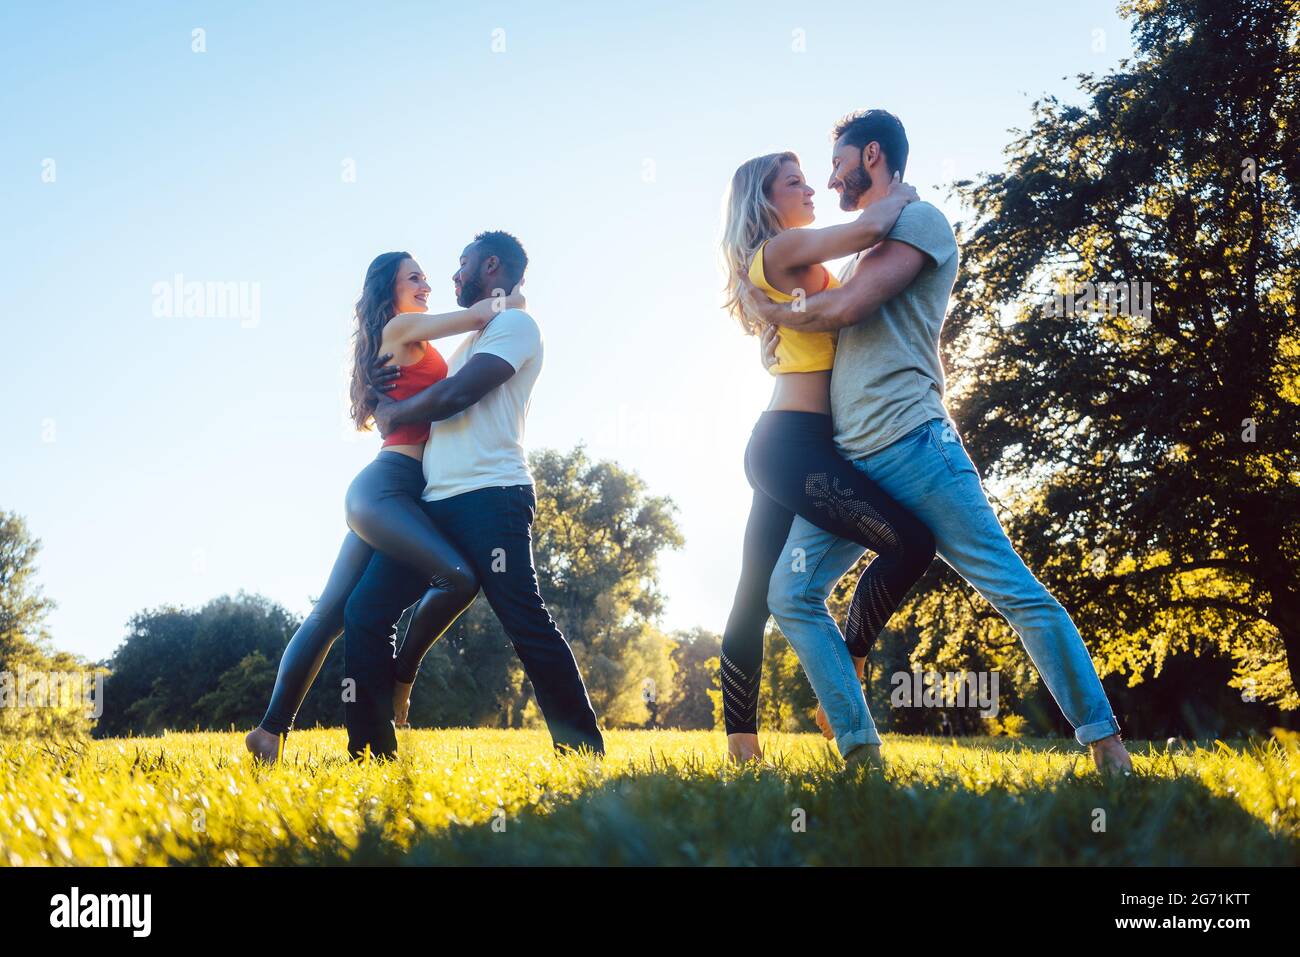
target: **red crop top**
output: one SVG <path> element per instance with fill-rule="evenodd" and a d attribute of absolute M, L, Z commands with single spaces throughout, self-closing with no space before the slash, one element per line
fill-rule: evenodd
<path fill-rule="evenodd" d="M 426 341 L 422 358 L 416 362 L 402 367 L 402 372 L 394 388 L 387 394 L 394 400 L 406 399 L 446 377 L 448 372 L 448 367 L 444 359 L 432 343 Z M 428 440 L 430 423 L 413 423 L 398 427 L 384 439 L 383 446 L 400 445 L 421 445 Z"/>

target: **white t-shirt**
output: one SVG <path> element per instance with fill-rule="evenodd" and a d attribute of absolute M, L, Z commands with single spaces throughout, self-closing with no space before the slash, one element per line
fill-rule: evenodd
<path fill-rule="evenodd" d="M 467 338 L 448 361 L 448 376 L 458 373 L 473 355 L 486 352 L 504 359 L 516 370 L 514 375 L 468 408 L 444 420 L 433 422 L 422 460 L 426 484 L 422 499 L 432 502 L 486 487 L 528 485 L 533 483 L 522 442 L 532 390 L 541 370 L 544 350 L 540 330 L 533 318 L 522 310 L 508 309 L 495 316 L 483 329 Z"/>

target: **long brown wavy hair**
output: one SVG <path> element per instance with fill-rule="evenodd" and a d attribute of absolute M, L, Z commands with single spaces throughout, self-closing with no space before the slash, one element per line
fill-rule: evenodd
<path fill-rule="evenodd" d="M 350 415 L 359 431 L 369 431 L 373 426 L 373 413 L 377 403 L 369 387 L 368 370 L 377 357 L 384 327 L 396 313 L 394 294 L 396 278 L 402 262 L 412 257 L 406 250 L 382 253 L 372 261 L 366 272 L 361 296 L 355 306 L 356 327 L 353 334 L 354 357 L 350 388 Z"/>

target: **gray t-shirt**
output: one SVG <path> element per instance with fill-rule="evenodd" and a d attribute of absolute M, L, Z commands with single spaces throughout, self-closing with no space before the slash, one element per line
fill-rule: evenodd
<path fill-rule="evenodd" d="M 907 204 L 887 238 L 911 245 L 927 255 L 926 263 L 910 285 L 861 322 L 839 330 L 830 388 L 831 404 L 836 443 L 841 453 L 853 460 L 882 449 L 932 418 L 948 418 L 943 402 L 944 376 L 938 352 L 939 335 L 958 268 L 956 237 L 942 212 L 927 202 Z M 844 273 L 851 275 L 856 259 Z"/>

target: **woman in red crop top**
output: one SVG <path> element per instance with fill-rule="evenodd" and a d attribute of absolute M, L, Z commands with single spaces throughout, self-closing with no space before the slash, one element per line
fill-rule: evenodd
<path fill-rule="evenodd" d="M 410 693 L 423 654 L 473 600 L 480 586 L 468 564 L 418 506 L 425 484 L 421 460 L 430 425 L 401 427 L 386 438 L 379 454 L 355 478 L 344 498 L 349 529 L 323 593 L 284 651 L 269 708 L 260 726 L 248 734 L 245 744 L 255 757 L 269 761 L 277 760 L 283 739 L 333 643 L 343 630 L 346 602 L 376 551 L 417 569 L 428 578 L 429 588 L 416 607 L 406 633 L 409 637 L 396 654 L 392 711 L 398 726 L 406 724 Z M 351 389 L 351 416 L 360 431 L 372 428 L 375 402 L 365 374 L 379 355 L 391 354 L 404 372 L 389 395 L 399 400 L 447 377 L 447 364 L 430 340 L 480 330 L 500 308 L 524 308 L 524 299 L 517 291 L 500 303 L 486 298 L 470 308 L 433 316 L 426 311 L 431 287 L 416 261 L 406 252 L 389 252 L 371 262 L 355 312 L 357 321 Z M 348 705 L 386 710 L 388 702 L 366 702 Z"/>

